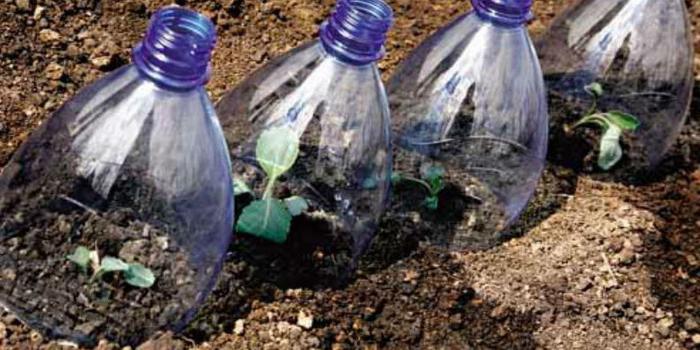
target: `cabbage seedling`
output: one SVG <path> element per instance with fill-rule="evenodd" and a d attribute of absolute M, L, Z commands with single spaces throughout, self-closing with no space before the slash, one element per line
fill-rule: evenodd
<path fill-rule="evenodd" d="M 100 259 L 97 250 L 90 250 L 84 246 L 80 246 L 66 258 L 79 267 L 83 273 L 88 273 L 88 269 L 92 267 L 93 273 L 91 281 L 100 278 L 106 273 L 114 273 L 119 272 L 123 273 L 126 282 L 130 285 L 140 288 L 150 288 L 155 282 L 155 277 L 151 270 L 138 263 L 126 263 L 120 259 L 108 256 Z"/>
<path fill-rule="evenodd" d="M 430 163 L 426 163 L 421 166 L 420 172 L 421 174 L 421 179 L 403 175 L 397 172 L 392 175 L 392 183 L 395 185 L 403 181 L 409 181 L 420 185 L 427 190 L 428 194 L 423 203 L 425 207 L 431 210 L 437 210 L 439 203 L 439 194 L 445 187 L 444 180 L 445 170 L 442 166 Z"/>
<path fill-rule="evenodd" d="M 599 83 L 592 83 L 584 88 L 593 98 L 593 105 L 587 114 L 574 125 L 574 128 L 584 125 L 597 125 L 604 131 L 600 141 L 598 161 L 598 166 L 604 170 L 609 170 L 619 162 L 622 157 L 623 153 L 620 141 L 623 132 L 633 132 L 637 130 L 640 125 L 640 121 L 633 115 L 618 111 L 601 112 L 597 111 L 597 99 L 605 93 L 602 87 Z"/>
<path fill-rule="evenodd" d="M 273 197 L 274 188 L 278 179 L 291 168 L 296 161 L 299 151 L 299 140 L 295 132 L 288 127 L 275 127 L 265 131 L 259 136 L 256 147 L 256 159 L 266 174 L 267 180 L 262 198 L 254 201 L 243 209 L 236 226 L 236 231 L 246 233 L 279 243 L 285 242 L 289 233 L 293 216 L 300 215 L 308 209 L 308 203 L 304 198 L 297 196 L 290 197 L 283 201 Z M 248 186 L 240 180 L 234 180 L 234 187 L 238 193 L 250 193 Z"/>

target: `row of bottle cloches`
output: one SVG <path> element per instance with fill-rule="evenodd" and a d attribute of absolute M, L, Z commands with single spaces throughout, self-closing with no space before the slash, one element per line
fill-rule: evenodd
<path fill-rule="evenodd" d="M 533 0 L 472 0 L 473 10 L 453 20 L 414 49 L 395 70 L 385 89 L 378 67 L 393 20 L 392 10 L 383 0 L 339 0 L 315 39 L 271 60 L 213 104 L 204 88 L 213 71 L 210 62 L 216 39 L 215 25 L 206 17 L 182 7 L 165 7 L 154 14 L 143 39 L 132 51 L 132 62 L 86 87 L 57 111 L 19 148 L 0 174 L 0 303 L 32 327 L 48 335 L 90 345 L 103 338 L 134 345 L 160 329 L 183 330 L 212 290 L 233 238 L 247 235 L 282 244 L 291 236 L 319 234 L 313 230 L 327 230 L 347 253 L 349 270 L 370 245 L 389 202 L 406 201 L 406 207 L 437 220 L 458 215 L 469 220 L 433 243 L 455 250 L 489 249 L 503 240 L 502 231 L 518 218 L 537 186 L 548 158 L 580 172 L 606 172 L 619 175 L 650 171 L 661 162 L 683 126 L 693 87 L 693 48 L 687 11 L 683 0 L 582 0 L 574 2 L 533 44 L 527 32 Z"/>

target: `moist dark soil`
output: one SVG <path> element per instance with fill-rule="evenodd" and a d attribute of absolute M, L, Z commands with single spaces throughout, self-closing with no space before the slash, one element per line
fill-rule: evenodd
<path fill-rule="evenodd" d="M 426 225 L 427 213 L 419 206 L 424 194 L 406 187 L 415 200 L 411 208 L 392 208 L 385 217 L 367 254 L 361 259 L 354 277 L 337 284 L 326 252 L 313 259 L 314 244 L 303 243 L 306 237 L 292 235 L 282 247 L 241 234 L 233 244 L 216 288 L 187 330 L 179 336 L 164 333 L 139 346 L 143 349 L 380 349 L 440 348 L 553 349 L 677 349 L 697 347 L 700 342 L 700 264 L 700 123 L 696 89 L 694 107 L 682 134 L 654 175 L 635 185 L 612 181 L 554 162 L 548 166 L 530 205 L 506 234 L 515 238 L 486 251 L 450 254 L 420 242 L 426 237 L 448 234 L 461 218 L 446 217 L 454 224 Z M 129 61 L 129 50 L 140 37 L 152 12 L 169 1 L 5 1 L 0 2 L 0 142 L 0 164 L 4 164 L 22 141 L 77 89 Z M 202 11 L 216 21 L 219 37 L 210 92 L 215 100 L 267 60 L 312 38 L 334 1 L 176 1 Z M 400 60 L 426 36 L 469 7 L 468 1 L 392 0 L 397 20 L 381 67 L 386 78 Z M 0 314 L 0 347 L 10 349 L 71 349 L 69 344 L 34 331 L 10 312 Z M 535 20 L 529 28 L 537 34 L 570 0 L 535 1 Z M 97 349 L 121 349 L 125 345 L 101 339 Z M 689 0 L 694 26 L 700 18 L 700 7 Z M 549 154 L 549 158 L 564 158 L 572 148 Z M 67 264 L 63 267 L 77 279 L 81 272 Z M 417 236 L 415 227 L 425 227 L 424 235 Z M 119 286 L 119 276 L 105 282 Z M 450 196 L 439 199 L 450 206 Z M 555 132 L 550 141 L 561 142 Z"/>
<path fill-rule="evenodd" d="M 199 274 L 211 274 L 193 268 L 189 254 L 178 246 L 177 242 L 158 226 L 143 222 L 131 206 L 100 208 L 100 195 L 91 190 L 90 184 L 71 173 L 70 160 L 66 158 L 66 164 L 33 173 L 26 169 L 17 173 L 18 177 L 34 178 L 25 185 L 23 179 L 10 179 L 9 186 L 3 189 L 3 200 L 0 210 L 6 217 L 1 228 L 0 253 L 0 303 L 25 322 L 49 336 L 94 345 L 102 338 L 125 344 L 140 344 L 153 332 L 182 327 L 182 322 L 190 316 L 201 288 Z M 93 278 L 92 269 L 84 270 L 67 259 L 80 245 L 97 252 L 101 258 L 108 256 L 119 258 L 128 263 L 141 263 L 153 272 L 157 280 L 152 288 L 136 288 L 127 284 L 120 274 L 110 273 L 100 278 Z M 135 179 L 128 177 L 116 183 L 114 203 L 118 203 L 126 197 L 133 198 Z M 27 148 L 22 155 L 29 157 L 26 153 L 34 151 Z"/>

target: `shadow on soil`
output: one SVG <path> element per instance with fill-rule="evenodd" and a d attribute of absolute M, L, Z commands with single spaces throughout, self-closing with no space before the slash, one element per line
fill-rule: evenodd
<path fill-rule="evenodd" d="M 493 348 L 536 349 L 534 333 L 539 326 L 537 316 L 502 307 L 489 300 L 481 299 L 469 285 L 462 262 L 443 250 L 421 245 L 404 259 L 374 273 L 358 272 L 356 278 L 342 288 L 292 292 L 296 297 L 289 297 L 290 290 L 276 286 L 256 271 L 261 266 L 252 266 L 233 253 L 226 265 L 218 286 L 184 336 L 198 344 L 224 332 L 231 333 L 237 319 L 246 318 L 252 311 L 274 313 L 274 319 L 295 324 L 298 309 L 310 310 L 314 317 L 314 327 L 307 332 L 321 340 L 321 348 L 329 349 L 337 342 L 348 348 L 362 348 L 372 345 L 395 348 L 464 348 L 468 346 L 479 349 Z M 255 326 L 246 322 L 246 339 L 257 345 Z"/>

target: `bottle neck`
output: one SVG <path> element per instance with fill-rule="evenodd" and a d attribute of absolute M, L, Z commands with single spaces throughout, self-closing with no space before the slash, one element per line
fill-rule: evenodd
<path fill-rule="evenodd" d="M 335 10 L 323 24 L 320 31 L 320 40 L 326 52 L 345 63 L 353 65 L 364 65 L 375 62 L 382 58 L 385 52 L 384 46 L 388 32 L 393 22 L 393 13 L 390 7 L 382 0 L 338 0 Z"/>
<path fill-rule="evenodd" d="M 132 53 L 133 62 L 140 72 L 158 85 L 170 89 L 181 91 L 191 90 L 204 85 L 208 82 L 211 72 L 210 59 L 215 45 L 216 37 L 215 27 L 209 19 L 191 10 L 176 6 L 172 6 L 161 9 L 153 15 L 143 41 L 136 46 Z"/>
<path fill-rule="evenodd" d="M 499 25 L 510 27 L 518 27 L 526 24 L 533 16 L 531 12 L 532 0 L 471 0 L 472 5 L 476 13 L 483 19 Z"/>

